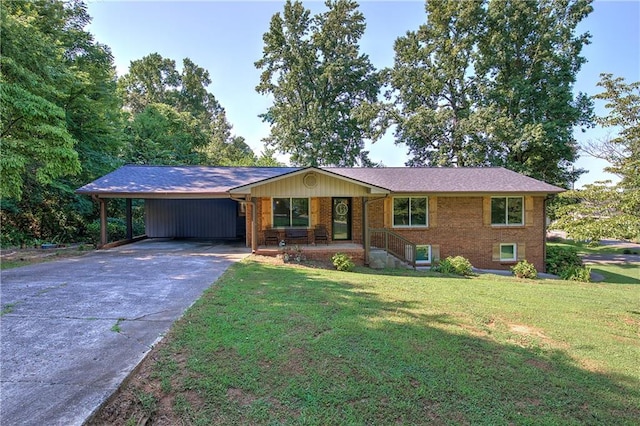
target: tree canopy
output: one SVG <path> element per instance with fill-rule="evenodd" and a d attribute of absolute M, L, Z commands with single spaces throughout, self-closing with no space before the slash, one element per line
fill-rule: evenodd
<path fill-rule="evenodd" d="M 380 79 L 367 55 L 361 53 L 358 43 L 365 31 L 365 20 L 355 1 L 347 0 L 325 1 L 327 10 L 314 16 L 298 1 L 287 0 L 282 13 L 277 13 L 272 17 L 269 31 L 263 35 L 263 57 L 254 64 L 263 71 L 256 89 L 259 93 L 271 95 L 274 103 L 261 117 L 271 125 L 270 134 L 265 140 L 266 144 L 282 153 L 290 155 L 290 161 L 295 165 L 328 165 L 351 166 L 356 164 L 369 165 L 368 152 L 364 150 L 364 140 L 373 134 L 372 123 L 375 113 L 369 106 L 377 101 L 380 84 Z"/>
<path fill-rule="evenodd" d="M 585 60 L 580 54 L 583 46 L 590 40 L 588 34 L 576 34 L 576 25 L 592 11 L 589 0 L 545 0 L 536 2 L 491 0 L 460 1 L 448 0 L 433 0 L 426 3 L 427 21 L 416 31 L 411 31 L 395 42 L 395 66 L 389 71 L 391 90 L 386 96 L 394 101 L 395 109 L 389 115 L 389 124 L 396 124 L 396 143 L 406 144 L 411 156 L 408 165 L 418 166 L 443 165 L 470 166 L 499 165 L 554 184 L 568 186 L 581 171 L 574 171 L 571 166 L 577 158 L 577 143 L 573 136 L 574 126 L 589 126 L 591 117 L 591 102 L 584 94 L 573 95 L 573 86 L 577 74 Z"/>

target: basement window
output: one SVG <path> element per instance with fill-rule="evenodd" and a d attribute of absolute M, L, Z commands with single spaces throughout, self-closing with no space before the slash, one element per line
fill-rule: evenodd
<path fill-rule="evenodd" d="M 517 245 L 515 244 L 509 243 L 511 244 L 500 244 L 500 261 L 516 261 L 517 259 Z"/>

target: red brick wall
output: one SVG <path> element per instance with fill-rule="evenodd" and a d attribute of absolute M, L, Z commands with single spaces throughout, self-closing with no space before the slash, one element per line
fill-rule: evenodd
<path fill-rule="evenodd" d="M 538 271 L 544 271 L 544 238 L 543 234 L 545 217 L 544 212 L 544 197 L 533 197 L 533 209 L 528 213 L 533 215 L 531 226 L 499 227 L 485 226 L 483 222 L 483 197 L 441 197 L 429 197 L 430 212 L 435 208 L 436 215 L 430 215 L 428 228 L 391 228 L 392 231 L 403 236 L 413 242 L 419 244 L 439 245 L 440 259 L 460 255 L 469 259 L 473 266 L 484 269 L 508 269 L 516 263 L 493 261 L 493 249 L 496 244 L 505 243 L 516 243 L 520 252 L 524 247 L 525 259 L 534 264 Z M 371 228 L 384 228 L 384 215 L 391 215 L 391 212 L 384 209 L 385 201 L 374 201 L 369 204 L 369 220 Z M 436 206 L 431 205 L 435 202 Z"/>

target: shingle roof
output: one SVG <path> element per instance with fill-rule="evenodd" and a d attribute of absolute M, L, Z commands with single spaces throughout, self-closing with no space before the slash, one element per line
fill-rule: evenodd
<path fill-rule="evenodd" d="M 466 168 L 430 168 L 386 167 L 384 168 L 328 168 L 324 169 L 339 175 L 362 181 L 388 189 L 392 192 L 467 193 L 511 193 L 515 192 L 550 193 L 557 193 L 565 191 L 563 189 L 500 167 Z"/>
<path fill-rule="evenodd" d="M 213 195 L 228 196 L 227 191 L 231 188 L 266 179 L 296 170 L 298 168 L 284 167 L 217 167 L 195 166 L 156 166 L 126 165 L 80 188 L 75 192 L 100 195 L 160 195 L 183 195 L 187 193 L 197 195 Z"/>
<path fill-rule="evenodd" d="M 154 166 L 126 165 L 78 189 L 78 193 L 93 194 L 105 197 L 115 197 L 134 196 L 138 198 L 150 197 L 223 196 L 227 197 L 231 189 L 247 185 L 297 171 L 302 169 L 291 167 L 218 167 L 196 166 Z M 565 191 L 563 189 L 503 168 L 415 168 L 399 167 L 377 168 L 337 168 L 327 167 L 322 170 L 357 181 L 383 188 L 396 193 L 410 192 L 433 193 L 555 193 Z"/>

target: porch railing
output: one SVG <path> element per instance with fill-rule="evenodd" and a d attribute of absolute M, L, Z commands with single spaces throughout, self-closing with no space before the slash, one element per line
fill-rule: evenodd
<path fill-rule="evenodd" d="M 368 233 L 369 243 L 369 247 L 374 248 L 382 249 L 391 254 L 402 261 L 415 268 L 416 266 L 416 244 L 403 237 L 400 235 L 386 229 L 370 229 Z"/>

